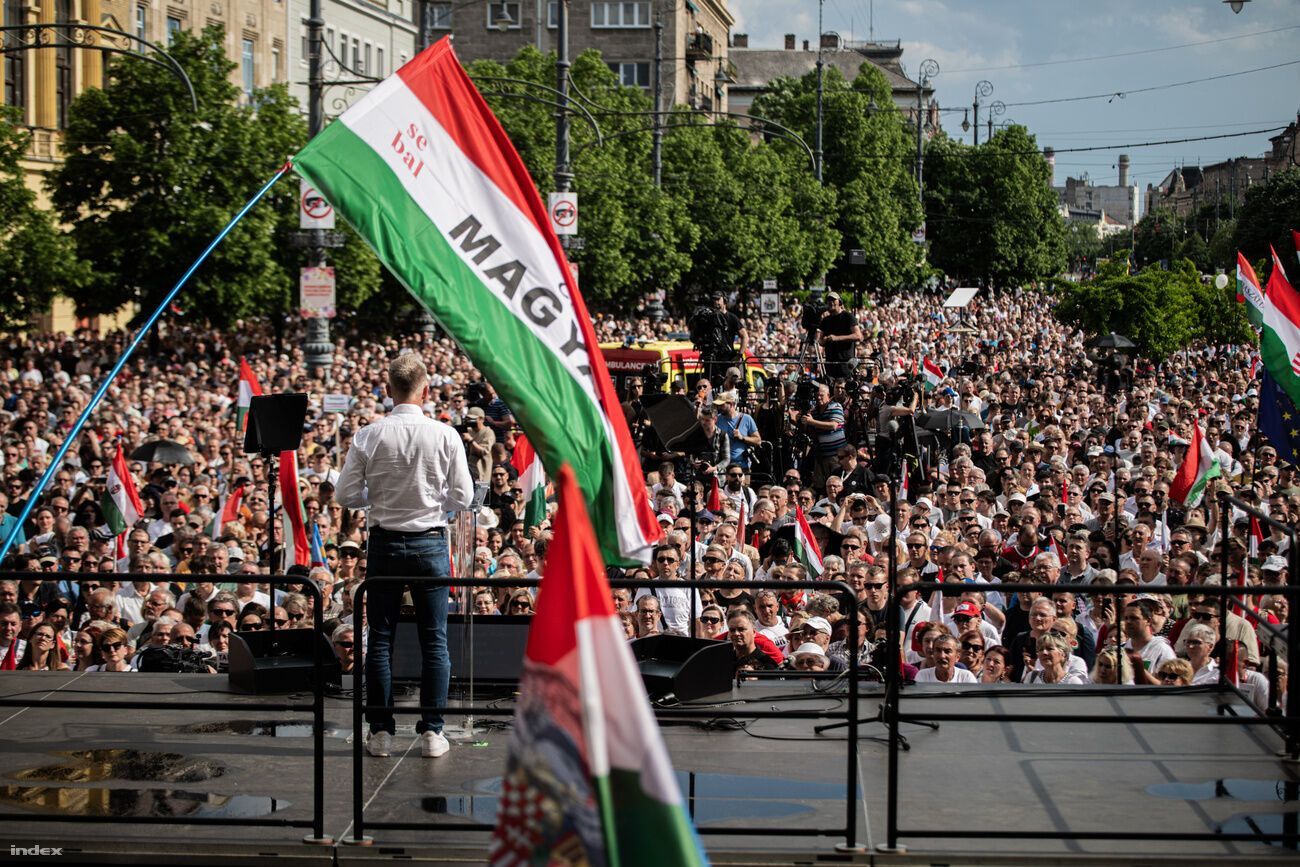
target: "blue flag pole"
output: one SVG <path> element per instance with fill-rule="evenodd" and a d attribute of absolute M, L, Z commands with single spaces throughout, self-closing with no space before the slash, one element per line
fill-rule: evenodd
<path fill-rule="evenodd" d="M 0 546 L 0 562 L 8 554 L 17 536 L 35 505 L 39 496 L 61 465 L 65 455 L 114 380 L 144 338 L 196 271 L 233 228 L 290 168 L 287 163 L 250 199 L 200 255 L 160 303 L 146 322 L 142 325 L 81 413 L 30 495 L 17 521 Z"/>

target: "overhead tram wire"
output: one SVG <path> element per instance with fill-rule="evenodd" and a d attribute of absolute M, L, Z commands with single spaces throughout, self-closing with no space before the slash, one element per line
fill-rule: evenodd
<path fill-rule="evenodd" d="M 1007 108 L 1066 103 L 1098 99 L 1124 99 L 1131 95 L 1152 92 L 1220 80 L 1297 65 L 1300 59 L 1271 65 L 1184 81 L 1091 95 L 1006 103 Z"/>
<path fill-rule="evenodd" d="M 1181 44 L 1093 56 L 1055 60 L 949 70 L 948 74 L 968 73 L 1031 68 L 1108 60 L 1159 53 L 1188 48 L 1241 40 L 1299 29 L 1300 25 L 1292 25 L 1278 28 Z"/>

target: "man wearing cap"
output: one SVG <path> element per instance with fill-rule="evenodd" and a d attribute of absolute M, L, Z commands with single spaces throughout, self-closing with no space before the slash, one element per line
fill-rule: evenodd
<path fill-rule="evenodd" d="M 473 500 L 473 484 L 463 449 L 457 444 L 455 429 L 425 416 L 422 407 L 430 395 L 428 371 L 416 352 L 401 354 L 389 364 L 388 387 L 395 406 L 387 416 L 357 431 L 340 477 L 335 499 L 346 509 L 370 508 L 367 572 L 372 575 L 447 577 L 450 573 L 446 512 L 465 510 Z M 448 587 L 412 580 L 409 586 L 416 613 L 422 664 L 420 703 L 425 707 L 445 706 L 451 669 L 447 649 Z M 392 705 L 391 649 L 405 587 L 399 582 L 369 587 L 365 600 L 369 632 L 366 657 L 367 703 L 385 707 Z M 373 756 L 389 756 L 396 724 L 392 710 L 375 710 L 368 714 L 370 736 L 366 750 Z M 417 725 L 423 757 L 443 756 L 449 750 L 440 713 L 425 712 Z M 482 427 L 481 411 L 476 423 Z"/>
<path fill-rule="evenodd" d="M 743 362 L 747 351 L 747 332 L 739 317 L 727 310 L 726 295 L 719 290 L 711 294 L 710 305 L 697 308 L 688 323 L 692 342 L 699 353 L 705 376 L 711 382 L 722 383 L 727 367 Z"/>
<path fill-rule="evenodd" d="M 841 295 L 837 292 L 830 292 L 827 296 L 827 309 L 818 326 L 821 344 L 825 354 L 827 376 L 832 379 L 847 378 L 853 369 L 849 362 L 856 356 L 856 345 L 864 339 L 861 327 L 854 315 L 845 309 Z"/>
<path fill-rule="evenodd" d="M 747 447 L 758 447 L 762 442 L 755 421 L 750 415 L 738 410 L 739 396 L 735 389 L 718 392 L 713 402 L 718 412 L 717 419 L 717 428 L 729 437 L 730 445 L 730 466 L 750 470 L 750 457 Z"/>

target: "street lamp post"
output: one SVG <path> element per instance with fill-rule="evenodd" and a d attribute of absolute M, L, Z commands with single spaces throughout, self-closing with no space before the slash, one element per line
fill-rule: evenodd
<path fill-rule="evenodd" d="M 920 78 L 917 89 L 916 142 L 916 177 L 918 188 L 918 196 L 923 206 L 924 201 L 923 182 L 924 145 L 923 139 L 924 119 L 924 91 L 932 79 L 940 73 L 940 65 L 934 59 L 926 59 L 919 67 Z"/>
<path fill-rule="evenodd" d="M 993 86 L 988 80 L 980 80 L 975 87 L 975 94 L 973 106 L 973 116 L 974 144 L 978 145 L 980 99 L 991 95 L 993 91 Z"/>
<path fill-rule="evenodd" d="M 322 43 L 323 29 L 322 0 L 310 0 L 308 21 L 309 99 L 308 112 L 309 136 L 314 137 L 323 129 L 324 121 L 323 99 L 324 83 Z M 328 319 L 319 315 L 308 320 L 303 345 L 304 357 L 310 374 L 319 373 L 328 381 L 335 348 L 330 337 Z M 323 266 L 326 262 L 324 231 L 320 229 L 309 229 L 311 236 L 307 257 L 313 266 Z"/>
<path fill-rule="evenodd" d="M 824 67 L 822 38 L 823 22 L 823 10 L 824 0 L 818 0 L 818 49 L 816 67 L 817 74 L 816 93 L 816 118 L 814 152 L 814 166 L 816 178 L 820 183 L 823 179 L 823 91 Z"/>
<path fill-rule="evenodd" d="M 569 97 L 568 74 L 571 65 L 568 54 L 568 0 L 557 0 L 557 38 L 556 87 L 558 94 L 556 113 L 556 155 L 554 177 L 557 192 L 569 191 L 573 177 L 570 164 L 570 150 L 568 112 Z"/>

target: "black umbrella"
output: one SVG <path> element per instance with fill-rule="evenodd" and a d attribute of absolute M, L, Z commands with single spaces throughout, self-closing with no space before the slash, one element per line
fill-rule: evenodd
<path fill-rule="evenodd" d="M 1123 350 L 1128 350 L 1136 348 L 1136 344 L 1131 340 L 1123 335 L 1113 332 L 1095 338 L 1087 344 L 1093 348 Z"/>
<path fill-rule="evenodd" d="M 175 441 L 160 439 L 145 443 L 133 451 L 130 455 L 130 459 L 151 463 L 176 464 L 194 464 L 195 460 L 185 447 Z"/>
<path fill-rule="evenodd" d="M 919 423 L 920 427 L 933 431 L 966 430 L 981 430 L 987 427 L 978 414 L 959 410 L 952 408 L 944 408 L 925 412 L 920 416 Z"/>

